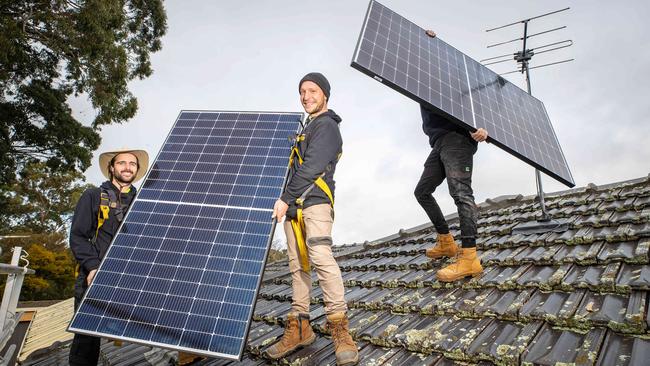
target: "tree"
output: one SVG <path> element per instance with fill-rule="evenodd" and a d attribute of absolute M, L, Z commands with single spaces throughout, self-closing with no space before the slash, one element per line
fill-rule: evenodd
<path fill-rule="evenodd" d="M 161 38 L 166 31 L 166 17 L 162 0 L 0 0 L 0 183 L 11 184 L 27 162 L 34 160 L 44 161 L 52 169 L 85 171 L 91 162 L 92 154 L 100 144 L 99 131 L 103 125 L 125 122 L 136 114 L 137 101 L 128 88 L 128 82 L 136 78 L 142 79 L 151 75 L 152 71 L 149 55 L 161 49 Z M 67 98 L 86 94 L 97 114 L 89 127 L 73 117 Z"/>
<path fill-rule="evenodd" d="M 74 171 L 58 171 L 41 162 L 28 162 L 19 175 L 20 179 L 10 186 L 0 186 L 0 203 L 3 208 L 0 212 L 0 234 L 50 234 L 60 232 L 66 232 L 66 221 L 72 216 L 76 204 L 83 191 L 90 186 L 82 184 L 83 175 Z"/>
<path fill-rule="evenodd" d="M 46 248 L 47 243 L 41 244 L 34 243 L 23 248 L 29 253 L 27 259 L 29 262 L 29 268 L 35 270 L 35 274 L 25 276 L 24 282 L 21 291 L 20 300 L 26 301 L 37 300 L 53 300 L 66 299 L 72 297 L 74 293 L 75 271 L 76 263 L 69 250 L 61 247 L 52 249 Z M 59 238 L 51 236 L 48 239 L 52 239 L 56 242 Z"/>
<path fill-rule="evenodd" d="M 12 255 L 10 248 L 20 246 L 28 253 L 29 267 L 35 270 L 36 274 L 26 275 L 21 294 L 21 300 L 36 300 L 63 299 L 71 297 L 75 281 L 74 272 L 76 264 L 67 246 L 68 219 L 72 216 L 77 201 L 88 185 L 83 184 L 82 175 L 74 171 L 57 171 L 40 162 L 28 162 L 14 186 L 0 187 L 0 204 L 3 208 L 0 212 L 0 235 L 15 234 L 27 237 L 13 238 L 6 238 L 0 241 L 2 252 L 0 259 L 1 263 L 9 263 Z M 0 291 L 6 280 L 6 276 L 0 279 Z M 23 261 L 19 265 L 26 265 Z"/>

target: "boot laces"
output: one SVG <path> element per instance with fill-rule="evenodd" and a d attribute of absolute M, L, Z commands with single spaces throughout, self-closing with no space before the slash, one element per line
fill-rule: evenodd
<path fill-rule="evenodd" d="M 453 271 L 456 272 L 458 271 L 458 267 L 460 264 L 461 255 L 462 249 L 461 249 L 457 251 L 454 257 L 454 261 L 450 264 L 448 268 L 453 268 Z"/>
<path fill-rule="evenodd" d="M 455 256 L 455 259 L 453 263 L 454 267 L 454 271 L 458 271 L 458 270 L 459 265 L 460 267 L 461 261 L 467 262 L 471 262 L 472 260 L 467 258 L 466 256 L 463 256 L 463 252 L 464 248 L 462 248 L 458 250 Z"/>
<path fill-rule="evenodd" d="M 328 322 L 328 327 L 332 335 L 332 338 L 337 349 L 341 345 L 346 344 L 352 346 L 356 345 L 352 339 L 347 330 L 347 325 L 345 320 L 335 322 Z"/>
<path fill-rule="evenodd" d="M 286 324 L 285 329 L 281 342 L 286 343 L 290 342 L 296 332 L 300 332 L 301 333 L 300 321 L 297 317 L 296 319 L 288 319 Z M 300 334 L 300 338 L 302 338 L 302 334 Z"/>

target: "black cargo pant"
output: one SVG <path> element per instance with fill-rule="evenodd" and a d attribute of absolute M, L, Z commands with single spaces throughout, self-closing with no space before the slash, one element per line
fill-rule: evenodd
<path fill-rule="evenodd" d="M 100 350 L 100 343 L 101 339 L 97 337 L 79 334 L 75 334 L 72 343 L 69 356 L 69 364 L 72 366 L 96 366 L 98 362 Z M 87 276 L 82 269 L 75 282 L 75 304 L 74 302 L 75 313 L 78 308 L 85 292 L 88 286 L 86 280 Z"/>
<path fill-rule="evenodd" d="M 462 247 L 476 247 L 477 210 L 471 186 L 471 179 L 473 163 L 473 156 L 477 149 L 477 145 L 468 136 L 455 132 L 450 132 L 437 139 L 424 165 L 424 170 L 414 192 L 416 198 L 434 225 L 438 233 L 445 234 L 449 232 L 449 228 L 440 208 L 432 194 L 446 177 L 449 191 L 457 207 L 460 223 Z"/>

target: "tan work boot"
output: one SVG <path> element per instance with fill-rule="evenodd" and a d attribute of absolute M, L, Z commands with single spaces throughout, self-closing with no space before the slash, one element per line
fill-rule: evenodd
<path fill-rule="evenodd" d="M 277 359 L 281 358 L 300 347 L 312 344 L 316 338 L 309 321 L 309 314 L 305 314 L 296 312 L 290 312 L 287 317 L 284 333 L 282 338 L 267 349 L 265 353 L 270 359 Z"/>
<path fill-rule="evenodd" d="M 438 234 L 437 237 L 435 246 L 431 248 L 426 249 L 426 256 L 433 259 L 436 259 L 444 257 L 453 257 L 457 255 L 458 247 L 451 233 L 446 234 Z"/>
<path fill-rule="evenodd" d="M 203 360 L 206 358 L 205 357 L 198 355 L 179 351 L 178 354 L 178 365 L 181 366 L 190 365 L 195 362 L 198 361 Z"/>
<path fill-rule="evenodd" d="M 440 270 L 436 273 L 438 280 L 445 282 L 452 282 L 467 276 L 472 276 L 474 277 L 481 274 L 483 270 L 475 248 L 460 248 L 459 253 L 455 262 Z"/>
<path fill-rule="evenodd" d="M 327 315 L 327 325 L 332 335 L 332 339 L 335 347 L 336 361 L 338 366 L 347 366 L 356 365 L 359 361 L 357 345 L 352 338 L 349 332 L 349 324 L 347 316 L 344 312 L 339 312 Z"/>

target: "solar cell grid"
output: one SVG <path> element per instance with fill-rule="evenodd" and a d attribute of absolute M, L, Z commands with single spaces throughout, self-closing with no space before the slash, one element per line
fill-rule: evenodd
<path fill-rule="evenodd" d="M 486 128 L 490 135 L 490 140 L 503 149 L 543 171 L 568 186 L 574 186 L 573 179 L 543 104 L 516 86 L 438 38 L 432 38 L 426 35 L 423 29 L 376 1 L 371 1 L 352 62 L 352 66 L 420 103 L 427 105 L 449 116 L 451 120 L 468 129 Z"/>
<path fill-rule="evenodd" d="M 274 226 L 270 218 L 273 205 L 283 189 L 291 146 L 287 137 L 297 132 L 302 114 L 257 113 L 181 112 L 156 159 L 140 191 L 111 246 L 70 327 L 71 331 L 163 346 L 213 356 L 240 358 Z"/>

